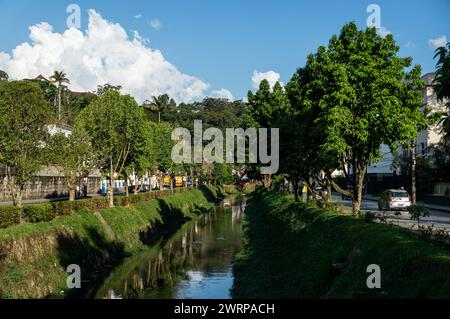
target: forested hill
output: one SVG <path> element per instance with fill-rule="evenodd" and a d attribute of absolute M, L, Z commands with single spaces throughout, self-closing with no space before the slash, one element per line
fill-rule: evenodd
<path fill-rule="evenodd" d="M 241 119 L 246 110 L 246 103 L 240 100 L 236 101 L 231 101 L 223 99 L 211 98 L 206 98 L 202 101 L 189 104 L 182 103 L 177 106 L 173 106 L 169 108 L 161 114 L 161 120 L 167 122 L 193 130 L 194 120 L 203 120 L 203 129 L 210 127 L 225 128 L 238 127 Z M 155 116 L 154 112 L 146 112 L 151 116 Z"/>

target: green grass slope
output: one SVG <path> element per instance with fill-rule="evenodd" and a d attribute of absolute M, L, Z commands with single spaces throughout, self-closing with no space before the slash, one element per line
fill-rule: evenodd
<path fill-rule="evenodd" d="M 23 224 L 0 230 L 0 298 L 42 298 L 59 295 L 64 296 L 67 276 L 66 270 L 68 265 L 77 264 L 81 267 L 82 279 L 90 282 L 89 286 L 95 285 L 96 281 L 108 275 L 109 271 L 123 259 L 146 248 L 162 237 L 172 233 L 188 220 L 196 215 L 206 212 L 213 208 L 222 195 L 221 190 L 211 187 L 202 188 L 177 194 L 167 197 L 139 203 L 128 208 L 118 207 L 99 211 L 95 214 L 87 211 L 80 211 L 73 215 L 58 217 L 52 221 L 33 224 Z"/>
<path fill-rule="evenodd" d="M 275 192 L 266 192 L 258 190 L 251 196 L 246 212 L 245 232 L 246 236 L 245 250 L 238 255 L 233 269 L 235 278 L 232 294 L 235 298 L 417 298 L 450 298 L 450 250 L 424 241 L 417 235 L 390 225 L 366 222 L 336 210 L 311 208 L 303 204 L 294 202 L 292 197 Z M 369 289 L 366 282 L 369 275 L 367 268 L 371 263 L 381 266 L 381 289 Z M 336 263 L 348 265 L 340 270 L 334 267 Z"/>

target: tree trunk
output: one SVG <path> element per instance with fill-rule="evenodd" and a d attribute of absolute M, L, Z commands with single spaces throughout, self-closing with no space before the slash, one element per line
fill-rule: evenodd
<path fill-rule="evenodd" d="M 295 200 L 295 202 L 299 202 L 300 200 L 299 201 L 298 190 L 298 184 L 299 184 L 297 179 L 294 179 L 293 182 L 293 189 Z"/>
<path fill-rule="evenodd" d="M 70 189 L 69 187 L 69 201 L 71 202 L 75 201 L 76 196 L 76 192 L 75 188 L 71 187 Z"/>
<path fill-rule="evenodd" d="M 332 189 L 331 182 L 327 177 L 326 181 L 326 185 L 327 197 L 326 201 L 329 203 L 333 202 L 332 201 Z"/>
<path fill-rule="evenodd" d="M 61 118 L 61 84 L 59 84 L 58 89 L 58 119 L 60 122 Z"/>
<path fill-rule="evenodd" d="M 416 141 L 414 138 L 411 143 L 411 198 L 412 204 L 415 204 L 417 199 L 416 192 L 416 166 L 417 160 Z"/>
<path fill-rule="evenodd" d="M 362 164 L 362 168 L 360 165 L 359 170 L 355 169 L 354 170 L 354 188 L 352 189 L 356 190 L 356 192 L 354 191 L 353 198 L 353 214 L 360 216 L 361 211 L 362 193 L 363 186 L 364 182 L 364 177 L 366 172 L 367 166 Z"/>
<path fill-rule="evenodd" d="M 22 203 L 22 190 L 20 186 L 12 186 L 16 189 L 13 192 L 12 196 L 13 198 L 13 205 L 17 207 L 22 208 L 23 204 Z"/>
<path fill-rule="evenodd" d="M 109 207 L 112 208 L 114 207 L 114 198 L 113 200 L 114 192 L 114 173 L 112 161 L 111 159 L 110 170 L 109 183 L 110 183 L 108 191 L 108 195 Z"/>
<path fill-rule="evenodd" d="M 134 195 L 137 195 L 140 191 L 141 185 L 139 177 L 136 176 L 135 181 Z"/>
<path fill-rule="evenodd" d="M 163 175 L 161 171 L 159 178 L 160 176 L 159 181 L 159 186 L 161 191 L 165 190 L 164 189 L 163 180 Z"/>
<path fill-rule="evenodd" d="M 129 186 L 128 188 L 129 180 L 128 175 L 125 175 L 125 196 L 128 197 L 129 197 Z"/>

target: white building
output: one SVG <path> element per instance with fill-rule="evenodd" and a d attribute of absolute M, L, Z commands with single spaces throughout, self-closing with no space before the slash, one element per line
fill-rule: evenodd
<path fill-rule="evenodd" d="M 430 152 L 430 146 L 437 144 L 440 142 L 443 136 L 442 131 L 442 124 L 438 123 L 427 127 L 427 129 L 419 133 L 416 139 L 416 153 L 418 158 L 423 157 L 432 157 L 432 152 Z M 426 82 L 426 86 L 423 91 L 424 105 L 422 109 L 423 112 L 427 107 L 431 112 L 431 114 L 438 112 L 442 112 L 446 110 L 446 101 L 438 101 L 433 88 L 434 73 L 427 73 L 421 78 Z M 371 165 L 368 169 L 368 174 L 380 174 L 389 175 L 393 174 L 397 169 L 393 167 L 394 157 L 387 146 L 383 144 L 382 149 L 382 159 L 377 163 Z M 410 158 L 410 151 L 400 147 L 398 151 L 400 156 L 406 158 Z M 396 174 L 402 174 L 398 170 Z"/>

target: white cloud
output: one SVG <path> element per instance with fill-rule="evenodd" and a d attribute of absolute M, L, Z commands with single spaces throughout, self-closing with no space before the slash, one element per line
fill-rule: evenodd
<path fill-rule="evenodd" d="M 448 40 L 446 35 L 443 35 L 439 37 L 434 39 L 430 39 L 429 41 L 429 45 L 435 48 L 442 47 L 443 47 L 447 44 Z"/>
<path fill-rule="evenodd" d="M 377 28 L 377 33 L 380 37 L 385 38 L 388 34 L 392 34 L 390 30 L 389 30 L 385 27 L 379 27 L 381 28 Z"/>
<path fill-rule="evenodd" d="M 158 30 L 162 27 L 162 25 L 159 19 L 156 18 L 150 21 L 150 26 L 155 29 Z"/>
<path fill-rule="evenodd" d="M 140 102 L 152 96 L 167 93 L 178 101 L 189 102 L 196 99 L 203 98 L 210 85 L 195 77 L 182 73 L 174 65 L 167 61 L 159 50 L 151 49 L 145 45 L 145 40 L 141 38 L 136 31 L 131 39 L 120 24 L 110 22 L 104 19 L 95 10 L 90 10 L 88 29 L 86 33 L 74 28 L 67 29 L 63 34 L 54 32 L 52 27 L 47 23 L 38 24 L 30 27 L 30 43 L 26 42 L 17 46 L 10 55 L 0 51 L 0 69 L 4 70 L 14 79 L 33 78 L 40 74 L 48 76 L 56 70 L 64 70 L 71 82 L 71 89 L 75 91 L 93 91 L 100 85 L 107 83 L 123 86 L 123 92 L 131 94 Z"/>
<path fill-rule="evenodd" d="M 224 99 L 232 100 L 234 99 L 232 93 L 228 90 L 223 88 L 219 90 L 215 90 L 211 92 L 213 96 L 214 97 Z"/>
<path fill-rule="evenodd" d="M 136 19 L 140 19 L 144 16 L 142 14 L 138 14 L 133 16 L 135 17 L 134 18 Z"/>
<path fill-rule="evenodd" d="M 264 79 L 268 80 L 269 83 L 272 88 L 278 80 L 279 82 L 280 77 L 280 74 L 273 71 L 263 72 L 258 72 L 256 69 L 253 73 L 252 80 L 252 85 L 254 89 L 258 89 L 260 84 Z"/>

